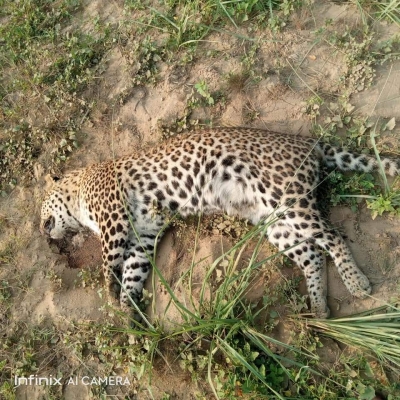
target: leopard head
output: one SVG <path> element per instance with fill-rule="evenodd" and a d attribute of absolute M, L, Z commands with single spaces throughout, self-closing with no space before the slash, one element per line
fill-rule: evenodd
<path fill-rule="evenodd" d="M 68 187 L 72 183 L 70 179 L 66 178 L 60 179 L 53 176 L 51 188 L 48 192 L 42 204 L 41 212 L 40 231 L 43 234 L 53 239 L 62 239 L 68 231 L 77 232 L 81 226 L 76 216 L 76 205 L 80 203 L 77 197 L 78 191 Z"/>

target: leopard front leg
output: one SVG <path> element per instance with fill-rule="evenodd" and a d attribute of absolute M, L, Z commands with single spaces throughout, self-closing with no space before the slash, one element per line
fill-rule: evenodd
<path fill-rule="evenodd" d="M 107 292 L 111 301 L 113 302 L 120 297 L 120 282 L 122 278 L 122 268 L 126 245 L 128 238 L 128 228 L 126 223 L 118 222 L 115 227 L 112 227 L 108 230 L 104 228 L 101 232 L 102 253 L 103 265 L 103 270 Z"/>
<path fill-rule="evenodd" d="M 129 239 L 127 243 L 123 259 L 122 276 L 122 285 L 120 297 L 121 308 L 125 311 L 130 312 L 133 310 L 133 318 L 140 321 L 140 317 L 132 302 L 139 306 L 141 301 L 143 288 L 151 269 L 155 246 L 157 241 L 162 237 L 163 232 L 162 228 L 165 222 L 162 214 L 153 214 L 147 213 L 136 219 L 135 223 L 130 226 Z"/>
<path fill-rule="evenodd" d="M 141 301 L 143 288 L 147 278 L 151 270 L 151 266 L 154 250 L 156 235 L 146 234 L 138 238 L 130 239 L 128 243 L 125 251 L 122 272 L 122 284 L 120 298 L 120 304 L 122 309 L 126 312 L 131 312 L 133 309 L 133 318 L 140 321 L 140 317 L 132 302 L 139 306 Z"/>
<path fill-rule="evenodd" d="M 103 269 L 108 291 L 111 298 L 119 298 L 121 308 L 130 316 L 133 310 L 133 318 L 140 321 L 140 317 L 132 303 L 139 305 L 142 295 L 143 287 L 151 269 L 151 261 L 154 253 L 154 249 L 156 238 L 162 237 L 159 231 L 163 224 L 162 217 L 142 218 L 131 221 L 120 211 L 121 218 L 117 219 L 117 213 L 110 215 L 115 220 L 110 224 L 105 223 L 101 233 L 103 260 Z"/>

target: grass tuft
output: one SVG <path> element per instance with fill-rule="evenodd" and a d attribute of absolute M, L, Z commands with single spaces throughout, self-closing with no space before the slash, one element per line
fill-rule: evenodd
<path fill-rule="evenodd" d="M 358 314 L 342 318 L 338 318 L 325 320 L 310 319 L 305 322 L 310 328 L 325 336 L 336 340 L 344 344 L 366 352 L 377 360 L 383 365 L 400 375 L 400 309 L 397 303 L 383 306 Z"/>

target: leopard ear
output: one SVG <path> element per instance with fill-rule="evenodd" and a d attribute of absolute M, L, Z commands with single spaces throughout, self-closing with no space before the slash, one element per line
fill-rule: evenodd
<path fill-rule="evenodd" d="M 54 183 L 60 180 L 60 178 L 56 176 L 51 176 L 50 174 L 46 174 L 44 178 L 45 182 L 45 190 L 48 191 L 54 186 Z"/>

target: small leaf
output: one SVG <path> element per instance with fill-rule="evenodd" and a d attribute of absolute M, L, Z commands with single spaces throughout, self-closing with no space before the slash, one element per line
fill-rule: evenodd
<path fill-rule="evenodd" d="M 367 121 L 366 121 L 365 125 L 367 128 L 371 128 L 374 124 L 375 123 L 369 120 Z"/>
<path fill-rule="evenodd" d="M 352 370 L 349 371 L 349 376 L 353 378 L 357 377 L 358 375 L 356 371 Z"/>
<path fill-rule="evenodd" d="M 351 116 L 347 116 L 343 118 L 343 121 L 346 125 L 350 123 L 352 117 Z"/>
<path fill-rule="evenodd" d="M 270 312 L 270 318 L 273 319 L 277 318 L 279 315 L 277 311 L 273 310 Z"/>
<path fill-rule="evenodd" d="M 362 400 L 373 400 L 375 397 L 375 392 L 374 388 L 370 386 L 365 386 L 367 387 L 363 387 L 362 390 L 359 390 L 360 394 L 359 399 Z M 359 389 L 358 387 L 357 389 Z"/>
<path fill-rule="evenodd" d="M 253 351 L 255 352 L 251 352 L 251 361 L 253 361 L 259 356 L 259 352 Z"/>
<path fill-rule="evenodd" d="M 396 124 L 395 122 L 395 118 L 394 117 L 390 119 L 386 124 L 384 130 L 389 130 L 389 131 L 393 130 Z"/>

